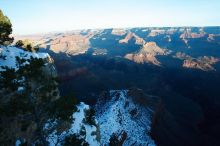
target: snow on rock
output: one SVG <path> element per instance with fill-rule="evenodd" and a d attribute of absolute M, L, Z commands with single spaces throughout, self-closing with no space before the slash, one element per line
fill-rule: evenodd
<path fill-rule="evenodd" d="M 143 145 L 154 146 L 155 144 L 154 142 L 149 135 L 151 120 L 151 115 L 152 111 L 146 107 L 144 107 L 134 104 L 132 100 L 128 97 L 127 92 L 129 91 L 125 90 L 111 90 L 110 93 L 110 97 L 111 97 L 110 101 L 109 101 L 103 103 L 97 104 L 96 111 L 97 111 L 97 115 L 96 117 L 99 123 L 100 128 L 101 140 L 101 145 L 106 145 L 109 141 L 110 137 L 113 133 L 120 134 L 124 130 L 127 134 L 127 138 L 125 141 L 124 146 L 133 145 Z"/>
<path fill-rule="evenodd" d="M 17 91 L 20 92 L 24 91 L 26 89 L 23 87 L 18 87 Z"/>
<path fill-rule="evenodd" d="M 91 109 L 90 108 L 90 107 L 82 102 L 77 106 L 78 111 L 74 113 L 73 112 L 72 118 L 73 120 L 70 129 L 67 130 L 62 132 L 61 134 L 58 134 L 56 130 L 51 133 L 47 138 L 47 142 L 48 141 L 50 146 L 61 146 L 64 141 L 66 137 L 72 134 L 77 134 L 82 138 L 91 146 L 99 146 L 100 144 L 97 140 L 97 138 L 95 134 L 92 133 L 96 133 L 97 129 L 95 125 L 89 125 L 84 122 L 85 116 L 85 110 Z M 52 122 L 53 123 L 48 122 L 45 126 L 45 128 L 47 128 L 52 125 L 56 125 L 56 121 Z M 79 134 L 82 129 L 84 126 L 86 135 L 84 136 Z"/>
<path fill-rule="evenodd" d="M 16 139 L 15 146 L 20 146 L 21 145 L 21 141 L 18 139 L 17 141 Z"/>
<path fill-rule="evenodd" d="M 1 67 L 8 66 L 6 67 L 11 68 L 18 69 L 16 65 L 16 57 L 22 58 L 25 59 L 30 59 L 31 55 L 34 58 L 44 58 L 42 59 L 49 57 L 49 54 L 47 53 L 37 53 L 25 51 L 21 49 L 16 47 L 10 46 L 4 47 L 6 46 L 0 46 L 0 71 L 4 71 L 5 70 Z"/>

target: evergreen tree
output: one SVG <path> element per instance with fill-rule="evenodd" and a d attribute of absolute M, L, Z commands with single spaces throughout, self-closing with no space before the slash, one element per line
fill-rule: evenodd
<path fill-rule="evenodd" d="M 22 123 L 22 131 L 26 131 L 29 123 L 36 123 L 36 131 L 35 129 L 36 134 L 32 141 L 36 142 L 40 145 L 47 145 L 46 138 L 45 134 L 43 130 L 44 124 L 47 121 L 50 110 L 49 110 L 52 103 L 54 102 L 55 98 L 53 95 L 57 88 L 57 84 L 55 78 L 51 76 L 46 74 L 43 70 L 45 63 L 43 59 L 39 58 L 35 58 L 31 57 L 31 58 L 27 60 L 16 57 L 17 63 L 16 63 L 19 68 L 18 70 L 13 69 L 5 68 L 6 70 L 0 72 L 0 87 L 5 90 L 6 95 L 10 95 L 8 99 L 5 99 L 6 97 L 0 95 L 0 142 L 7 145 L 12 141 L 13 137 L 9 137 L 7 136 L 12 134 L 8 130 L 8 129 L 3 127 L 3 125 L 10 126 L 11 123 L 1 123 L 1 118 L 3 119 L 7 118 L 19 121 Z M 19 86 L 23 88 L 22 93 L 16 92 Z M 28 60 L 29 64 L 23 64 Z M 7 140 L 3 137 L 8 137 L 8 141 Z M 8 94 L 12 92 L 14 94 Z"/>
<path fill-rule="evenodd" d="M 33 43 L 28 40 L 18 40 L 15 44 L 15 46 L 22 49 L 26 51 L 33 52 L 37 52 L 39 50 L 39 46 L 34 46 Z"/>
<path fill-rule="evenodd" d="M 127 133 L 124 131 L 123 131 L 119 134 L 113 133 L 110 138 L 109 141 L 109 146 L 123 146 L 123 144 L 125 141 L 127 137 Z"/>
<path fill-rule="evenodd" d="M 85 113 L 85 117 L 84 122 L 87 124 L 92 125 L 96 125 L 95 118 L 95 110 L 93 109 L 89 109 L 84 111 Z"/>
<path fill-rule="evenodd" d="M 79 137 L 81 136 L 74 134 L 71 135 L 65 138 L 64 146 L 89 146 L 89 144 L 82 138 Z"/>
<path fill-rule="evenodd" d="M 22 48 L 24 46 L 24 42 L 22 40 L 18 40 L 15 45 L 17 47 Z"/>
<path fill-rule="evenodd" d="M 12 38 L 14 37 L 10 37 L 10 35 L 12 32 L 12 25 L 8 17 L 4 15 L 2 11 L 0 9 L 0 45 L 8 45 L 12 43 L 14 39 Z"/>
<path fill-rule="evenodd" d="M 117 135 L 114 133 L 113 133 L 110 138 L 109 141 L 109 146 L 121 146 L 119 144 L 120 142 Z"/>

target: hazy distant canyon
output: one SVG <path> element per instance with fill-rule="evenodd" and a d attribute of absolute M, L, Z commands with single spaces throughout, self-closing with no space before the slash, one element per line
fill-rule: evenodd
<path fill-rule="evenodd" d="M 70 31 L 66 32 L 24 36 L 15 36 L 16 40 L 25 39 L 29 39 L 36 45 L 40 46 L 40 51 L 49 53 L 54 60 L 56 68 L 58 72 L 60 95 L 72 95 L 95 107 L 102 98 L 103 106 L 99 107 L 97 111 L 105 113 L 112 110 L 111 107 L 117 109 L 112 112 L 115 122 L 111 123 L 121 125 L 120 118 L 136 119 L 136 122 L 140 122 L 142 118 L 141 113 L 146 110 L 145 108 L 154 103 L 153 109 L 151 129 L 149 134 L 157 145 L 215 145 L 218 141 L 218 137 L 220 129 L 219 121 L 220 113 L 219 85 L 220 81 L 220 27 L 172 27 L 158 28 L 106 29 Z M 147 103 L 138 108 L 133 108 L 132 103 L 130 101 L 131 96 L 140 103 Z M 125 116 L 130 114 L 123 110 L 123 105 L 130 104 L 131 108 L 126 109 L 134 115 L 130 117 Z M 106 127 L 103 117 L 101 119 L 102 127 Z M 127 91 L 132 91 L 132 95 L 127 97 Z M 124 143 L 133 143 L 132 136 L 130 140 Z M 109 96 L 109 91 L 114 92 L 114 95 Z M 153 97 L 157 97 L 158 100 L 152 102 Z M 98 119 L 105 114 L 99 113 Z M 116 128 L 123 127 L 123 123 L 121 126 L 111 128 Z M 128 135 L 132 132 L 127 129 Z M 144 106 L 143 110 L 139 110 Z M 119 115 L 123 112 L 123 116 Z"/>

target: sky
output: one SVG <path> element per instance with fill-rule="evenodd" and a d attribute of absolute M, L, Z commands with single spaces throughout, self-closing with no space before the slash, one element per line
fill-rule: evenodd
<path fill-rule="evenodd" d="M 144 27 L 154 27 L 177 26 L 220 26 L 220 0 L 0 0 L 0 8 L 11 20 L 13 27 L 13 33 L 21 35 L 24 34 L 35 34 L 62 31 L 67 31 L 81 29 L 111 28 Z"/>

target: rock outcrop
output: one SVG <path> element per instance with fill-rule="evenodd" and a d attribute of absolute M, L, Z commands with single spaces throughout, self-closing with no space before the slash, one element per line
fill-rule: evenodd
<path fill-rule="evenodd" d="M 203 57 L 203 58 L 196 59 L 184 60 L 183 65 L 183 67 L 188 68 L 197 69 L 205 71 L 215 71 L 215 69 L 212 65 L 216 63 L 217 61 L 218 63 L 218 59 L 214 58 Z"/>
<path fill-rule="evenodd" d="M 131 32 L 127 33 L 127 34 L 124 39 L 119 40 L 119 43 L 123 43 L 127 44 L 129 41 L 134 40 L 135 42 L 135 44 L 142 45 L 146 42 L 143 40 L 144 39 L 137 36 L 137 35 Z"/>
<path fill-rule="evenodd" d="M 219 62 L 219 58 L 214 57 L 210 56 L 206 56 L 195 58 L 192 57 L 184 53 L 180 52 L 177 52 L 179 53 L 175 53 L 177 54 L 172 57 L 177 58 L 184 61 L 182 66 L 185 68 L 188 68 L 201 70 L 206 71 L 215 71 L 215 67 L 214 69 L 213 65 Z"/>
<path fill-rule="evenodd" d="M 76 35 L 69 35 L 65 36 L 57 38 L 52 41 L 51 41 L 50 45 L 50 49 L 56 53 L 63 52 L 68 54 L 75 55 L 84 53 L 88 50 L 89 46 L 89 38 L 88 36 Z"/>
<path fill-rule="evenodd" d="M 57 83 L 55 79 L 57 75 L 53 60 L 47 53 L 38 53 L 28 52 L 16 47 L 5 47 L 1 46 L 0 51 L 1 51 L 0 66 L 0 87 L 1 85 L 0 94 L 0 104 L 1 108 L 0 125 L 0 136 L 1 136 L 0 140 L 1 144 L 6 145 L 14 145 L 15 143 L 28 144 L 26 145 L 35 144 L 46 144 L 42 130 L 42 126 L 44 122 L 48 117 L 48 111 L 49 105 L 61 97 L 58 90 Z"/>
<path fill-rule="evenodd" d="M 157 60 L 156 56 L 159 55 L 165 55 L 170 54 L 168 53 L 170 52 L 165 49 L 160 48 L 155 42 L 147 42 L 149 43 L 145 43 L 140 51 L 136 53 L 131 53 L 126 55 L 125 58 L 126 58 L 133 61 L 137 63 L 149 63 L 159 66 L 162 64 Z"/>
<path fill-rule="evenodd" d="M 99 101 L 97 105 L 96 104 L 97 113 L 96 117 L 98 121 L 100 126 L 101 138 L 101 145 L 107 144 L 112 135 L 126 135 L 126 139 L 123 141 L 123 145 L 151 145 L 151 146 L 155 145 L 154 141 L 151 138 L 147 133 L 149 133 L 151 129 L 151 125 L 152 113 L 158 98 L 144 94 L 142 90 L 133 88 L 128 90 L 112 90 L 107 94 L 103 94 Z"/>

